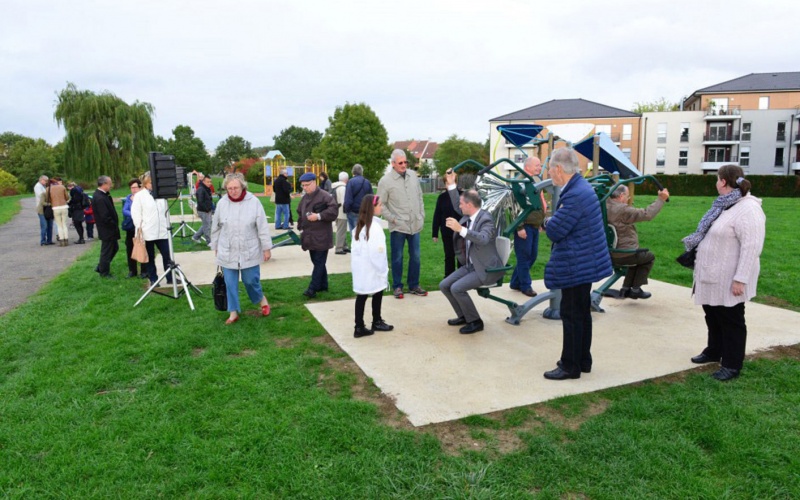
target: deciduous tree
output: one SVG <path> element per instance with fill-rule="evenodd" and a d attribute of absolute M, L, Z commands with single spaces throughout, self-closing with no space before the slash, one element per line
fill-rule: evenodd
<path fill-rule="evenodd" d="M 210 157 L 202 140 L 196 136 L 192 128 L 185 125 L 178 125 L 172 132 L 174 137 L 164 142 L 162 152 L 166 154 L 175 156 L 176 163 L 189 171 L 196 170 L 199 172 L 205 172 L 208 170 Z"/>
<path fill-rule="evenodd" d="M 306 159 L 310 159 L 312 156 L 313 149 L 319 145 L 323 136 L 321 132 L 302 127 L 292 126 L 282 130 L 279 135 L 273 136 L 274 142 L 274 149 L 280 150 L 284 157 L 288 160 L 297 164 L 303 164 Z"/>
<path fill-rule="evenodd" d="M 447 140 L 440 144 L 434 156 L 436 168 L 439 175 L 443 175 L 446 170 L 453 167 L 466 160 L 472 159 L 486 166 L 489 162 L 489 155 L 487 149 L 484 144 L 457 137 L 455 134 L 450 136 Z"/>
<path fill-rule="evenodd" d="M 675 103 L 668 101 L 663 97 L 651 102 L 635 102 L 631 112 L 640 114 L 647 112 L 676 111 L 679 110 L 679 103 Z"/>
<path fill-rule="evenodd" d="M 57 165 L 54 150 L 47 142 L 42 139 L 35 140 L 27 137 L 18 141 L 10 148 L 7 160 L 5 164 L 5 170 L 16 177 L 26 190 L 32 190 L 34 184 L 41 175 L 52 176 L 57 173 L 64 174 L 56 170 Z"/>
<path fill-rule="evenodd" d="M 242 159 L 251 158 L 255 156 L 250 142 L 239 136 L 229 136 L 218 145 L 213 158 L 213 164 L 215 171 L 220 170 L 228 169 L 232 168 L 233 164 Z"/>
<path fill-rule="evenodd" d="M 89 91 L 80 91 L 73 83 L 68 83 L 67 87 L 60 92 L 54 116 L 59 126 L 63 126 L 66 132 L 64 155 L 66 174 L 74 178 L 95 179 L 101 175 L 109 175 L 119 183 L 149 168 L 148 153 L 154 146 L 152 119 L 154 108 L 150 103 L 136 101 L 132 104 L 128 104 L 113 94 L 106 92 L 99 94 Z"/>
<path fill-rule="evenodd" d="M 358 163 L 364 167 L 364 176 L 374 181 L 378 180 L 382 175 L 391 152 L 387 131 L 374 111 L 366 103 L 348 104 L 337 107 L 333 115 L 329 117 L 329 125 L 325 132 L 320 145 L 313 150 L 312 157 L 325 159 L 329 171 L 349 171 L 353 164 Z"/>

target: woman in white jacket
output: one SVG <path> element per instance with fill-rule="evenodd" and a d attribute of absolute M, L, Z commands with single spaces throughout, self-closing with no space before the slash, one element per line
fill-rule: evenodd
<path fill-rule="evenodd" d="M 239 296 L 239 274 L 252 304 L 260 304 L 262 316 L 268 316 L 271 310 L 260 283 L 260 263 L 270 260 L 272 244 L 265 212 L 262 204 L 255 196 L 247 191 L 247 184 L 242 174 L 234 173 L 226 176 L 223 185 L 227 195 L 220 199 L 212 220 L 210 248 L 215 251 L 216 263 L 222 268 L 226 286 L 229 317 L 226 321 L 227 326 L 239 320 L 240 309 Z"/>
<path fill-rule="evenodd" d="M 152 180 L 149 172 L 145 172 L 140 178 L 143 189 L 134 196 L 131 206 L 131 217 L 137 232 L 141 228 L 146 245 L 149 261 L 145 266 L 151 285 L 155 284 L 158 277 L 155 262 L 155 248 L 157 247 L 161 257 L 165 272 L 171 265 L 171 255 L 169 242 L 170 232 L 169 207 L 166 199 L 154 199 L 152 195 Z M 167 284 L 172 284 L 172 272 L 166 275 Z"/>
<path fill-rule="evenodd" d="M 760 257 L 765 237 L 765 215 L 761 207 L 761 200 L 749 194 L 751 183 L 744 178 L 743 170 L 738 165 L 726 165 L 719 168 L 716 186 L 720 195 L 699 223 L 697 231 L 683 240 L 687 251 L 696 248 L 697 252 L 694 270 L 694 295 L 696 304 L 702 305 L 708 330 L 707 346 L 702 353 L 690 359 L 697 364 L 720 362 L 721 368 L 712 374 L 715 379 L 725 381 L 738 377 L 743 365 L 747 333 L 744 303 L 755 296 L 760 268 Z"/>
<path fill-rule="evenodd" d="M 379 217 L 382 211 L 382 205 L 378 196 L 367 194 L 362 200 L 357 222 L 351 243 L 351 266 L 353 282 L 353 290 L 357 295 L 355 309 L 355 326 L 354 337 L 358 338 L 371 335 L 376 331 L 391 331 L 394 327 L 386 323 L 381 316 L 381 308 L 383 292 L 388 286 L 388 265 L 385 236 Z M 364 322 L 364 311 L 368 295 L 372 295 L 372 329 L 367 329 Z"/>

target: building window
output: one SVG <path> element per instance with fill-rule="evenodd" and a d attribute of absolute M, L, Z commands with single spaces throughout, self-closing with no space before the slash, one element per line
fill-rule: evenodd
<path fill-rule="evenodd" d="M 622 148 L 622 151 L 625 156 L 629 159 L 631 158 L 631 148 Z"/>
<path fill-rule="evenodd" d="M 722 162 L 726 161 L 725 158 L 725 148 L 720 147 L 718 148 L 712 148 L 714 147 L 708 149 L 708 153 L 707 160 L 709 162 Z"/>
<path fill-rule="evenodd" d="M 658 167 L 662 167 L 665 165 L 666 155 L 666 149 L 664 148 L 657 148 L 656 151 L 656 166 Z"/>
<path fill-rule="evenodd" d="M 689 129 L 690 123 L 686 122 L 682 122 L 684 123 L 681 123 L 681 129 L 680 142 L 688 142 L 689 140 Z"/>
<path fill-rule="evenodd" d="M 623 124 L 622 139 L 623 140 L 631 140 L 632 138 L 632 124 Z"/>
<path fill-rule="evenodd" d="M 751 141 L 751 129 L 752 123 L 748 122 L 744 123 L 742 123 L 742 127 L 741 140 L 747 142 Z"/>
<path fill-rule="evenodd" d="M 686 148 L 681 148 L 679 151 L 679 155 L 678 166 L 681 167 L 686 167 L 688 164 L 688 149 Z"/>
<path fill-rule="evenodd" d="M 725 123 L 710 124 L 710 130 L 709 141 L 720 141 L 731 140 L 727 135 L 728 125 Z"/>
<path fill-rule="evenodd" d="M 740 161 L 739 163 L 741 167 L 748 167 L 749 165 L 750 153 L 750 147 L 742 147 L 740 151 Z"/>
<path fill-rule="evenodd" d="M 782 147 L 778 147 L 780 148 L 776 148 L 775 155 L 775 166 L 778 167 L 782 167 L 784 164 L 784 148 Z"/>
<path fill-rule="evenodd" d="M 522 165 L 524 162 L 526 158 L 526 156 L 522 154 L 515 154 L 514 158 L 514 162 L 518 164 L 518 165 Z"/>
<path fill-rule="evenodd" d="M 768 95 L 763 97 L 759 97 L 759 110 L 765 110 L 769 109 L 769 99 Z"/>
<path fill-rule="evenodd" d="M 786 139 L 786 122 L 778 122 L 777 127 L 777 135 L 776 140 L 779 141 L 785 141 Z"/>
<path fill-rule="evenodd" d="M 658 125 L 657 138 L 657 142 L 660 143 L 666 143 L 667 139 L 667 123 L 659 123 Z"/>

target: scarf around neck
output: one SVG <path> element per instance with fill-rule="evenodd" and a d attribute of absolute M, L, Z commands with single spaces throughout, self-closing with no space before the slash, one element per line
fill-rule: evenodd
<path fill-rule="evenodd" d="M 247 193 L 246 189 L 243 189 L 241 193 L 240 197 L 236 198 L 233 197 L 229 194 L 228 193 L 228 198 L 233 202 L 238 202 L 242 201 Z"/>
<path fill-rule="evenodd" d="M 719 216 L 722 212 L 736 203 L 742 198 L 741 189 L 736 189 L 725 195 L 719 196 L 713 203 L 711 207 L 702 218 L 699 223 L 696 231 L 683 239 L 686 251 L 690 251 L 698 246 L 703 239 L 713 223 Z"/>

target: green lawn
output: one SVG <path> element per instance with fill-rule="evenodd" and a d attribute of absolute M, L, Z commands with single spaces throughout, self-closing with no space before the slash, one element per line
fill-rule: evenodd
<path fill-rule="evenodd" d="M 21 209 L 20 200 L 26 197 L 32 197 L 32 194 L 23 195 L 5 196 L 0 197 L 0 225 L 4 224 L 13 218 Z"/>
<path fill-rule="evenodd" d="M 25 304 L 0 318 L 0 495 L 15 498 L 169 497 L 346 498 L 800 498 L 800 364 L 798 347 L 746 362 L 743 377 L 725 385 L 712 380 L 706 371 L 694 371 L 662 379 L 413 430 L 345 354 L 329 341 L 324 329 L 303 306 L 306 279 L 264 280 L 274 313 L 267 319 L 247 317 L 232 327 L 222 326 L 226 314 L 215 311 L 209 295 L 193 295 L 198 310 L 190 312 L 185 301 L 152 296 L 135 309 L 131 306 L 143 292 L 139 280 L 99 280 L 93 270 L 100 250 L 97 246 Z M 793 213 L 800 205 L 796 199 L 766 199 L 763 204 L 769 220 L 758 300 L 800 309 L 800 298 L 791 285 L 797 282 L 798 272 L 789 253 L 797 248 Z M 681 251 L 680 238 L 692 231 L 713 199 L 674 197 L 655 221 L 639 225 L 642 243 L 659 256 L 652 277 L 686 286 L 692 275 L 673 261 Z M 434 290 L 442 273 L 441 250 L 430 240 L 430 222 L 435 196 L 426 196 L 428 226 L 422 238 L 422 286 Z M 351 297 L 349 275 L 336 275 L 322 301 Z M 547 238 L 542 236 L 535 277 L 540 278 L 548 252 Z M 113 261 L 114 273 L 124 277 L 124 258 Z M 638 196 L 639 206 L 653 198 Z"/>

